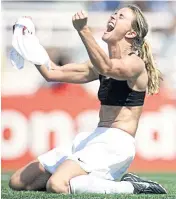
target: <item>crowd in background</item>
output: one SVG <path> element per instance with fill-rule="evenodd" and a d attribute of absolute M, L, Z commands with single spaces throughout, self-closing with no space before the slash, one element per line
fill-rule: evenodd
<path fill-rule="evenodd" d="M 100 1 L 89 1 L 89 5 L 88 6 L 89 10 L 100 11 L 110 11 L 114 10 L 114 8 L 119 6 L 123 6 L 127 4 L 134 4 L 138 5 L 145 13 L 145 11 L 150 12 L 167 11 L 168 11 L 174 7 L 174 5 L 172 1 L 104 1 L 98 0 Z"/>

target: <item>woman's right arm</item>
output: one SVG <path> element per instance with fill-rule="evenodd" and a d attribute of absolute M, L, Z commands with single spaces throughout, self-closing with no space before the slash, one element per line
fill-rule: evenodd
<path fill-rule="evenodd" d="M 99 75 L 98 73 L 90 61 L 87 61 L 87 62 L 80 64 L 73 63 L 64 65 L 60 67 L 56 66 L 52 61 L 51 64 L 51 68 L 52 69 L 48 70 L 45 65 L 35 65 L 36 67 L 44 78 L 48 81 L 51 82 L 62 82 L 79 84 L 83 83 L 87 83 L 98 79 Z"/>

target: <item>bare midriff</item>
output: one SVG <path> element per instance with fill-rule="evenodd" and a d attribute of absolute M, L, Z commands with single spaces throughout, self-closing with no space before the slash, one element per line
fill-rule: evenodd
<path fill-rule="evenodd" d="M 139 119 L 142 112 L 142 108 L 143 106 L 130 107 L 120 106 L 112 106 L 102 105 L 100 109 L 99 115 L 100 119 L 98 126 L 99 127 L 117 128 L 122 130 L 128 133 L 134 137 L 135 137 L 136 132 L 138 125 Z"/>

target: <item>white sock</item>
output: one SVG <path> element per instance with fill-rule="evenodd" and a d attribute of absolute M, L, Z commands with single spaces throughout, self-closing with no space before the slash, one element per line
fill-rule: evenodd
<path fill-rule="evenodd" d="M 95 176 L 86 175 L 82 175 L 71 179 L 70 182 L 70 188 L 71 193 L 75 194 L 80 193 L 94 193 L 113 194 L 123 194 L 121 193 L 132 194 L 134 190 L 134 189 L 133 185 L 129 182 L 123 181 L 119 182 L 102 179 Z"/>

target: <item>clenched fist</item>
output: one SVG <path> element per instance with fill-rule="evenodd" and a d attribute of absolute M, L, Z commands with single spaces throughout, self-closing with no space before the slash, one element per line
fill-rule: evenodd
<path fill-rule="evenodd" d="M 81 12 L 77 12 L 72 18 L 73 25 L 76 30 L 79 31 L 86 27 L 87 27 L 87 23 L 88 17 L 86 12 L 84 11 L 79 11 Z"/>

